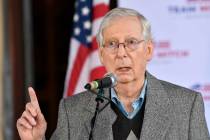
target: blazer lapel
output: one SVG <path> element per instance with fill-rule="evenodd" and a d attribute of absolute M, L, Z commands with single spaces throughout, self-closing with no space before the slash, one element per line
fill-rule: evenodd
<path fill-rule="evenodd" d="M 140 139 L 143 140 L 150 140 L 155 139 L 162 140 L 164 137 L 170 125 L 170 117 L 173 107 L 172 109 L 172 104 L 171 104 L 166 92 L 160 82 L 160 81 L 155 78 L 148 73 L 147 74 L 148 84 L 147 84 L 146 103 L 144 117 L 142 129 Z"/>
<path fill-rule="evenodd" d="M 108 100 L 104 99 L 104 102 L 100 104 L 100 107 L 101 111 L 99 113 L 96 121 L 94 130 L 93 135 L 93 139 L 108 140 L 113 140 L 112 125 L 116 119 L 117 117 L 113 110 L 111 109 L 110 104 Z M 93 116 L 95 111 L 96 104 L 95 97 L 97 96 L 92 96 L 89 103 L 86 107 L 86 109 L 92 114 L 92 118 Z M 91 129 L 90 124 L 91 119 L 90 117 L 90 121 L 85 122 L 85 125 L 88 131 L 89 134 Z M 110 98 L 109 95 L 109 89 L 105 89 L 104 92 L 104 96 L 108 98 Z"/>

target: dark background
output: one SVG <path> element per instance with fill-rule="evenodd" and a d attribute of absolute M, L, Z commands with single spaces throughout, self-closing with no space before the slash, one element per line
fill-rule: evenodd
<path fill-rule="evenodd" d="M 16 121 L 21 115 L 24 110 L 26 102 L 28 101 L 27 88 L 29 86 L 33 86 L 37 94 L 39 101 L 41 109 L 47 121 L 47 127 L 46 138 L 48 139 L 54 130 L 56 126 L 59 100 L 62 98 L 66 71 L 67 68 L 68 58 L 69 43 L 72 29 L 72 20 L 74 12 L 74 4 L 75 0 L 64 0 L 60 1 L 54 0 L 32 0 L 31 3 L 32 36 L 33 44 L 32 54 L 33 72 L 33 83 L 28 83 L 24 80 L 25 75 L 24 46 L 23 27 L 23 0 L 8 0 L 7 2 L 8 10 L 7 8 L 8 16 L 7 20 L 8 34 L 8 45 L 12 68 L 12 74 L 13 94 L 12 92 L 13 97 L 14 119 L 13 124 L 14 140 L 18 140 L 19 138 L 16 127 Z M 117 0 L 111 0 L 110 9 L 114 8 L 117 4 Z"/>

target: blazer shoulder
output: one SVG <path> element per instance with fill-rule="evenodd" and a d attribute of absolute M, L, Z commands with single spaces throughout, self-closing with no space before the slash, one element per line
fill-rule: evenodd
<path fill-rule="evenodd" d="M 195 96 L 201 96 L 201 93 L 198 92 L 188 88 L 178 85 L 165 81 L 161 80 L 160 81 L 161 84 L 167 92 L 170 97 L 174 97 L 185 98 L 189 98 L 193 99 L 197 97 Z"/>
<path fill-rule="evenodd" d="M 150 84 L 150 88 L 158 89 L 162 89 L 161 88 L 165 90 L 166 93 L 167 91 L 168 96 L 171 97 L 179 97 L 194 98 L 198 95 L 200 95 L 200 93 L 192 90 L 188 88 L 175 84 L 171 83 L 167 81 L 162 80 L 157 78 L 148 72 L 146 74 L 148 80 Z"/>
<path fill-rule="evenodd" d="M 85 105 L 89 102 L 90 98 L 91 98 L 96 95 L 94 95 L 94 94 L 87 91 L 83 91 L 83 92 L 76 94 L 77 95 L 70 96 L 61 100 L 61 102 L 64 102 L 65 104 L 65 105 L 73 107 L 71 106 L 80 106 Z"/>

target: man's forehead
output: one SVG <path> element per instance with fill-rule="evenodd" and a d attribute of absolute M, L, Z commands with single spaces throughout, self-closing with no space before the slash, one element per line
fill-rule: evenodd
<path fill-rule="evenodd" d="M 115 35 L 116 34 L 124 33 L 125 34 L 126 32 L 126 36 L 125 37 L 133 36 L 133 34 L 139 34 L 137 35 L 141 34 L 142 30 L 142 27 L 140 22 L 138 18 L 133 16 L 128 16 L 126 17 L 118 18 L 111 21 L 103 28 L 102 33 L 103 37 L 107 37 L 110 38 L 110 37 Z"/>
<path fill-rule="evenodd" d="M 141 24 L 140 19 L 136 16 L 118 16 L 110 18 L 110 20 L 105 23 L 104 28 L 109 27 L 107 26 L 115 25 L 115 24 L 124 20 L 126 21 L 126 20 L 134 22 L 137 22 Z"/>

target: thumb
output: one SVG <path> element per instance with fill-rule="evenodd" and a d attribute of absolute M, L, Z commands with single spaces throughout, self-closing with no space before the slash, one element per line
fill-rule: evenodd
<path fill-rule="evenodd" d="M 46 129 L 47 124 L 45 119 L 44 116 L 41 111 L 38 111 L 37 114 L 36 118 L 37 126 L 38 127 L 43 130 L 44 129 Z"/>
<path fill-rule="evenodd" d="M 36 120 L 41 123 L 46 122 L 45 118 L 44 117 L 44 116 L 41 111 L 38 111 L 37 114 Z"/>

